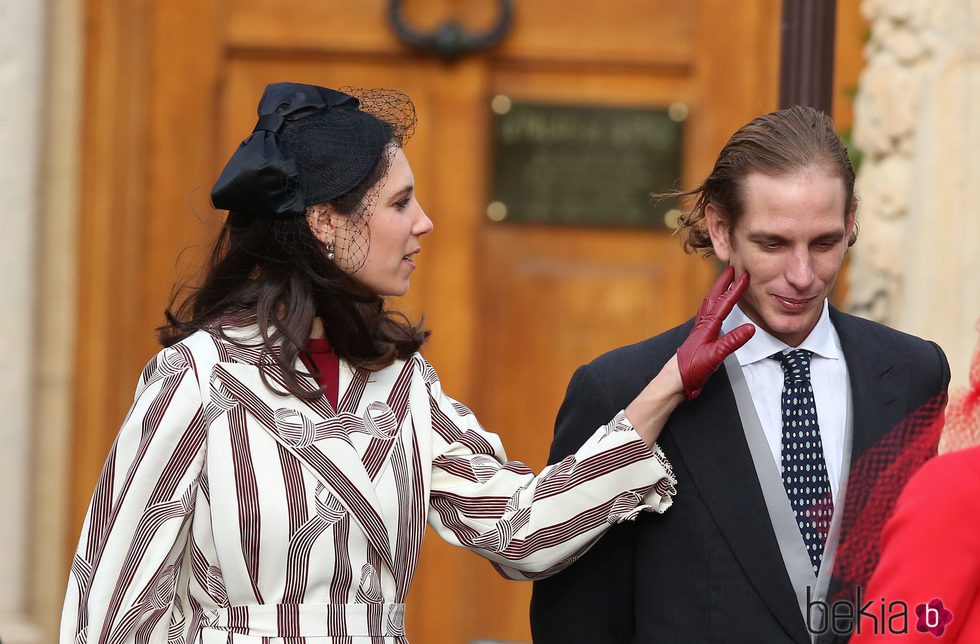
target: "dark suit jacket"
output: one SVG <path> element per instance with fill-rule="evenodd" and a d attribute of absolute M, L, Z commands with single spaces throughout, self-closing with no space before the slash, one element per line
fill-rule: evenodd
<path fill-rule="evenodd" d="M 810 642 L 810 638 L 776 540 L 724 367 L 710 377 L 698 399 L 681 404 L 673 413 L 658 441 L 674 468 L 678 484 L 674 505 L 662 515 L 645 513 L 633 523 L 616 525 L 573 566 L 553 577 L 535 582 L 531 608 L 532 631 L 535 643 L 705 642 Z M 846 357 L 852 393 L 853 434 L 851 464 L 908 415 L 931 399 L 941 398 L 937 414 L 943 409 L 950 372 L 944 355 L 937 345 L 832 309 L 830 314 Z M 661 369 L 688 335 L 691 321 L 651 339 L 607 353 L 574 373 L 558 416 L 550 458 L 553 463 L 574 452 L 596 428 L 625 407 Z"/>

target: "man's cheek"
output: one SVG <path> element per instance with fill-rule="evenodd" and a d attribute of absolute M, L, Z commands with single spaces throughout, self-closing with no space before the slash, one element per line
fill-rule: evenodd
<path fill-rule="evenodd" d="M 765 302 L 764 290 L 758 285 L 753 284 L 743 295 L 742 301 L 747 304 L 752 308 L 758 311 L 764 306 Z"/>

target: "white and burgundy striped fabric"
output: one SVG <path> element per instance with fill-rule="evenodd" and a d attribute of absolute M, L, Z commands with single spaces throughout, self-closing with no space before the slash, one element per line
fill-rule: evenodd
<path fill-rule="evenodd" d="M 445 395 L 434 369 L 419 355 L 374 374 L 352 370 L 342 362 L 338 409 L 332 409 L 324 397 L 309 402 L 282 394 L 282 371 L 261 363 L 259 352 L 202 332 L 156 355 L 143 371 L 132 407 L 113 446 L 94 493 L 71 569 L 61 628 L 62 643 L 250 643 L 405 642 L 404 601 L 413 575 L 427 522 L 447 541 L 482 554 L 509 578 L 530 579 L 551 574 L 570 564 L 613 523 L 635 517 L 642 510 L 665 512 L 674 493 L 674 474 L 659 448 L 649 451 L 620 412 L 574 455 L 536 475 L 523 464 L 507 460 L 498 436 L 484 431 L 468 408 Z"/>

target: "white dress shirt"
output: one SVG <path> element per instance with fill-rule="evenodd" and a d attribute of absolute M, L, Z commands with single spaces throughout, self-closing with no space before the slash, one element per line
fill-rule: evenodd
<path fill-rule="evenodd" d="M 734 354 L 746 380 L 757 413 L 775 462 L 781 471 L 781 397 L 783 382 L 783 372 L 780 363 L 767 358 L 778 352 L 786 352 L 792 349 L 805 349 L 813 352 L 811 363 L 811 380 L 816 402 L 817 415 L 833 499 L 836 503 L 842 472 L 848 397 L 847 367 L 836 330 L 830 320 L 828 303 L 825 299 L 822 313 L 814 329 L 798 347 L 791 347 L 757 326 L 755 335 Z M 742 324 L 752 322 L 737 305 L 721 325 L 725 333 Z"/>

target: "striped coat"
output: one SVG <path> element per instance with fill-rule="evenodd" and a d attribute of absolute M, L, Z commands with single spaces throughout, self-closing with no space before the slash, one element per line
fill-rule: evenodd
<path fill-rule="evenodd" d="M 373 374 L 341 366 L 338 408 L 334 411 L 324 397 L 310 402 L 275 392 L 283 389 L 282 371 L 260 363 L 260 352 L 201 332 L 157 354 L 143 370 L 132 406 L 113 445 L 91 501 L 71 568 L 60 641 L 96 643 L 309 644 L 404 641 L 404 605 L 427 522 L 446 540 L 481 554 L 509 578 L 530 579 L 551 574 L 574 561 L 609 526 L 646 510 L 662 512 L 670 506 L 675 480 L 659 447 L 649 451 L 621 413 L 597 431 L 576 454 L 536 475 L 521 463 L 507 460 L 498 436 L 484 431 L 468 408 L 444 394 L 436 373 L 420 354 Z"/>

